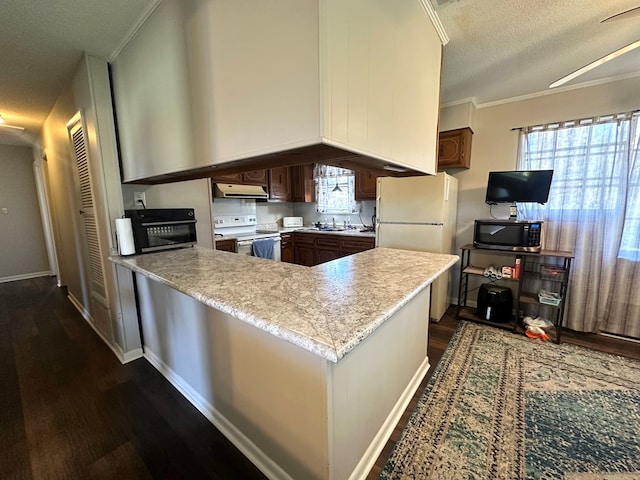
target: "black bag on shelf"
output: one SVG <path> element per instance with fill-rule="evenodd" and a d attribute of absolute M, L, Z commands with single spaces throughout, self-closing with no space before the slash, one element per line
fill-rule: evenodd
<path fill-rule="evenodd" d="M 510 288 L 489 283 L 486 283 L 481 285 L 478 291 L 477 306 L 477 314 L 480 318 L 494 322 L 509 322 L 512 318 L 513 296 Z"/>

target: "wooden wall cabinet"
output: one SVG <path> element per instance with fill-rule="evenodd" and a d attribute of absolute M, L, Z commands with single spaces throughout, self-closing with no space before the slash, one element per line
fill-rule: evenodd
<path fill-rule="evenodd" d="M 268 185 L 268 169 L 259 169 L 240 173 L 221 175 L 214 175 L 212 178 L 215 183 L 243 184 L 250 185 Z"/>
<path fill-rule="evenodd" d="M 440 171 L 451 168 L 470 168 L 470 157 L 473 132 L 469 127 L 459 129 L 441 132 L 439 135 L 438 158 L 438 170 Z"/>
<path fill-rule="evenodd" d="M 289 178 L 289 167 L 277 167 L 269 170 L 269 200 L 287 201 L 291 201 L 291 188 Z"/>
<path fill-rule="evenodd" d="M 254 170 L 242 173 L 242 177 L 243 183 L 247 184 L 258 185 L 268 185 L 268 169 L 260 169 L 258 170 Z"/>
<path fill-rule="evenodd" d="M 308 203 L 315 202 L 315 183 L 313 177 L 313 164 L 307 164 L 305 165 L 301 165 L 289 167 L 289 171 L 291 188 L 291 202 L 303 202 Z"/>
<path fill-rule="evenodd" d="M 377 176 L 371 172 L 367 171 L 355 171 L 355 201 L 372 200 L 376 200 Z"/>

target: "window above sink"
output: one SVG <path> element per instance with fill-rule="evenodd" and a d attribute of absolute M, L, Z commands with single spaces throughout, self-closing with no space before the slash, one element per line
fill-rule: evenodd
<path fill-rule="evenodd" d="M 355 175 L 353 171 L 346 169 L 325 165 L 316 164 L 314 168 L 314 178 L 316 185 L 316 211 L 320 213 L 337 214 L 345 214 L 356 213 L 359 211 L 358 204 L 355 200 Z"/>

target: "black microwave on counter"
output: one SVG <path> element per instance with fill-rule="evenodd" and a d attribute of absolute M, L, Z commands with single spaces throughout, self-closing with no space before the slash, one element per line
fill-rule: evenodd
<path fill-rule="evenodd" d="M 169 209 L 143 209 L 125 210 L 125 217 L 131 218 L 132 230 L 136 254 L 148 253 L 157 251 L 194 246 L 197 242 L 195 213 L 193 208 L 171 208 Z"/>
<path fill-rule="evenodd" d="M 474 246 L 478 248 L 513 251 L 518 252 L 540 252 L 541 247 L 543 221 L 535 221 L 504 219 L 487 219 L 485 220 L 475 220 L 474 233 Z"/>

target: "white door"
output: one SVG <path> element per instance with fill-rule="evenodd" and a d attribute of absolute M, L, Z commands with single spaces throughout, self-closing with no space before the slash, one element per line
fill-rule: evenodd
<path fill-rule="evenodd" d="M 106 307 L 108 306 L 106 294 L 101 247 L 99 240 L 98 227 L 94 209 L 94 203 L 86 142 L 81 116 L 77 114 L 67 125 L 72 146 L 75 155 L 78 187 L 79 191 L 78 198 L 78 212 L 80 219 L 79 225 L 83 228 L 82 243 L 85 276 L 89 281 L 91 297 Z"/>

